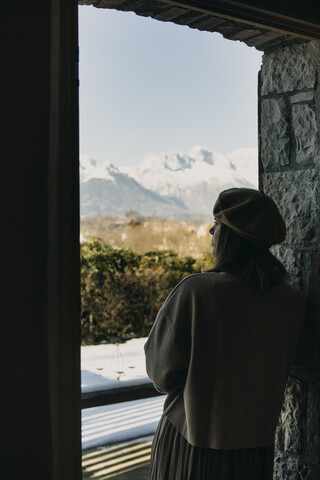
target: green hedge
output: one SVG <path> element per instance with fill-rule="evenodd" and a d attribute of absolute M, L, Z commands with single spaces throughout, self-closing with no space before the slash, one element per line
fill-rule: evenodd
<path fill-rule="evenodd" d="M 131 336 L 147 336 L 151 328 L 158 310 L 173 287 L 181 280 L 189 274 L 197 272 L 212 265 L 212 257 L 208 254 L 197 260 L 191 257 L 179 257 L 176 253 L 169 251 L 150 251 L 143 255 L 137 254 L 130 250 L 114 249 L 109 245 L 96 241 L 81 244 L 81 291 L 82 309 L 81 313 L 82 339 L 82 344 L 95 344 L 103 341 L 114 342 L 123 341 Z"/>

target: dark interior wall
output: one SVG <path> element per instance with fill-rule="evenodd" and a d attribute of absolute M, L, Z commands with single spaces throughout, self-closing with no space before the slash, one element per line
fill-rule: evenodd
<path fill-rule="evenodd" d="M 1 364 L 2 368 L 1 421 L 1 454 L 0 479 L 62 479 L 80 478 L 79 339 L 78 323 L 79 313 L 78 272 L 79 266 L 78 235 L 78 156 L 76 68 L 77 26 L 77 7 L 75 2 L 45 1 L 40 2 L 5 2 L 1 9 L 1 30 L 4 35 L 1 44 L 1 167 L 1 193 L 2 229 L 0 253 L 1 257 L 1 321 L 2 329 Z"/>
<path fill-rule="evenodd" d="M 1 417 L 5 425 L 1 427 L 3 443 L 2 452 L 5 463 L 1 468 L 0 475 L 7 479 L 23 477 L 28 478 L 40 478 L 35 465 L 44 460 L 51 464 L 50 420 L 47 414 L 49 403 L 46 316 L 47 274 L 46 264 L 47 248 L 47 193 L 46 189 L 49 136 L 48 122 L 49 116 L 49 101 L 48 88 L 50 77 L 50 2 L 17 2 L 6 2 L 1 9 L 1 30 L 6 32 L 6 41 L 2 43 L 2 65 L 1 112 L 4 119 L 1 144 L 1 174 L 2 236 L 1 240 L 2 314 L 2 346 L 1 350 L 3 371 L 2 394 L 3 407 Z M 20 460 L 24 467 L 22 473 Z"/>

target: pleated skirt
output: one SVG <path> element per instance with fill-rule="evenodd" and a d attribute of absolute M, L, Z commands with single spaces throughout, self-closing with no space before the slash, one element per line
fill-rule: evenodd
<path fill-rule="evenodd" d="M 150 480 L 272 480 L 273 472 L 274 446 L 234 450 L 219 450 L 195 447 L 189 444 L 164 415 L 162 415 L 152 445 L 150 473 Z"/>

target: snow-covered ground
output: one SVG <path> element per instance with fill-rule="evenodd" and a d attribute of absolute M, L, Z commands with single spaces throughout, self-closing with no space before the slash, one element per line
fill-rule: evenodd
<path fill-rule="evenodd" d="M 149 383 L 150 381 L 146 373 L 144 352 L 143 348 L 147 338 L 140 338 L 138 339 L 132 339 L 123 344 L 106 344 L 81 347 L 81 374 L 82 392 L 87 392 L 136 384 Z"/>
<path fill-rule="evenodd" d="M 165 397 L 161 396 L 142 400 L 86 409 L 82 410 L 82 448 L 86 449 L 117 442 L 154 434 L 162 411 Z M 89 392 L 150 382 L 146 372 L 143 348 L 146 338 L 128 340 L 125 344 L 116 345 L 112 344 L 81 347 L 81 364 L 82 392 Z"/>
<path fill-rule="evenodd" d="M 163 408 L 164 396 L 145 399 L 106 406 L 87 409 L 82 411 L 82 450 L 108 444 L 124 441 L 154 434 L 158 424 Z"/>

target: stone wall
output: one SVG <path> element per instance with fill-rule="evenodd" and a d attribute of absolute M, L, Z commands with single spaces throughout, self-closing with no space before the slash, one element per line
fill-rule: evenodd
<path fill-rule="evenodd" d="M 306 296 L 308 307 L 308 320 L 300 356 L 302 365 L 293 369 L 290 376 L 279 425 L 277 430 L 274 479 L 291 480 L 320 480 L 320 379 L 318 374 L 319 356 L 320 286 L 320 177 L 319 173 L 320 159 L 320 87 L 319 83 L 320 65 L 320 42 L 305 42 L 282 47 L 269 53 L 265 53 L 259 77 L 259 137 L 260 187 L 276 201 L 285 219 L 287 227 L 287 235 L 286 242 L 274 248 L 274 252 L 285 264 L 293 281 L 302 289 Z"/>

